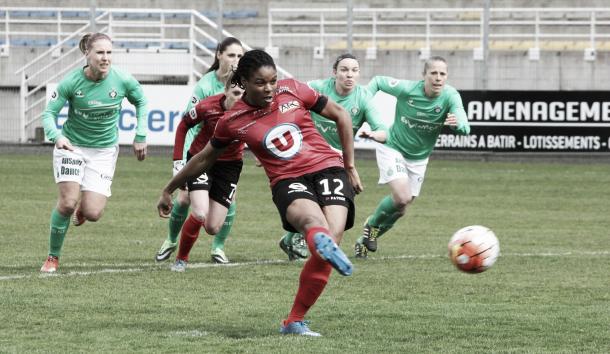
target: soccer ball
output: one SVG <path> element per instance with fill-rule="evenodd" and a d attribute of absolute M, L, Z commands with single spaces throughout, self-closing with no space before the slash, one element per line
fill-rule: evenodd
<path fill-rule="evenodd" d="M 453 264 L 460 270 L 467 273 L 479 273 L 484 271 L 491 267 L 495 262 L 499 254 L 499 242 L 493 231 L 486 227 L 478 225 L 471 225 L 463 228 L 454 233 L 450 240 L 448 245 L 449 253 L 449 257 Z"/>

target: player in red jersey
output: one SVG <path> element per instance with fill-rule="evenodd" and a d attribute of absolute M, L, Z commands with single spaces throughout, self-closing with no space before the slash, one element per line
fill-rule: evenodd
<path fill-rule="evenodd" d="M 237 185 L 243 164 L 244 143 L 234 143 L 227 148 L 210 170 L 187 181 L 188 191 L 192 209 L 181 230 L 180 240 L 176 260 L 171 270 L 177 272 L 184 272 L 186 268 L 190 251 L 198 237 L 202 226 L 209 235 L 214 235 L 219 232 L 227 215 L 228 209 L 234 200 Z M 218 121 L 241 97 L 244 89 L 226 82 L 224 94 L 211 96 L 200 101 L 189 111 L 185 113 L 176 131 L 173 157 L 174 161 L 182 160 L 186 136 L 189 129 L 200 124 L 201 128 L 191 144 L 187 154 L 187 161 L 202 150 L 212 136 Z"/>
<path fill-rule="evenodd" d="M 246 143 L 262 164 L 270 181 L 274 201 L 287 231 L 299 232 L 304 235 L 312 255 L 306 262 L 301 272 L 299 285 L 292 309 L 280 329 L 280 333 L 313 336 L 321 336 L 308 328 L 303 320 L 307 312 L 323 291 L 333 267 L 342 275 L 351 275 L 352 264 L 338 246 L 344 231 L 353 226 L 354 212 L 353 194 L 362 191 L 362 185 L 355 167 L 351 118 L 342 107 L 318 93 L 305 84 L 292 79 L 278 81 L 276 68 L 272 58 L 262 50 L 251 50 L 243 56 L 231 81 L 245 89 L 244 95 L 217 124 L 215 133 L 209 144 L 186 165 L 164 188 L 157 206 L 160 215 L 167 217 L 171 209 L 171 193 L 187 180 L 209 169 L 228 146 L 235 141 Z M 311 119 L 309 109 L 336 122 L 343 151 L 343 156 L 333 150 L 318 132 Z"/>

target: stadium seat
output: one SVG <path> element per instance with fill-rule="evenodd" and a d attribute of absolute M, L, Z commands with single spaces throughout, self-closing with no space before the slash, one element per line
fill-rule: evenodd
<path fill-rule="evenodd" d="M 16 11 L 9 11 L 9 16 L 12 17 L 30 17 L 30 11 L 14 10 Z"/>
<path fill-rule="evenodd" d="M 224 18 L 233 19 L 239 19 L 254 18 L 258 16 L 258 11 L 252 10 L 239 10 L 235 11 L 226 11 L 222 14 Z"/>
<path fill-rule="evenodd" d="M 159 14 L 145 13 L 134 13 L 128 12 L 130 13 L 123 13 L 121 14 L 124 18 L 137 20 L 146 19 L 159 19 L 160 15 Z"/>
<path fill-rule="evenodd" d="M 253 18 L 258 17 L 258 11 L 254 10 L 236 10 L 232 11 L 223 11 L 223 18 L 232 19 L 240 19 Z M 211 19 L 216 19 L 219 13 L 215 11 L 205 10 L 200 10 L 199 13 Z"/>
<path fill-rule="evenodd" d="M 217 46 L 217 43 L 213 41 L 209 40 L 208 40 L 203 43 L 203 44 L 205 47 L 211 50 L 216 50 Z"/>
<path fill-rule="evenodd" d="M 124 48 L 135 49 L 143 49 L 148 48 L 148 43 L 142 42 L 133 42 L 127 41 L 125 42 L 124 43 Z"/>
<path fill-rule="evenodd" d="M 189 18 L 190 18 L 191 15 L 187 13 L 166 13 L 166 18 L 184 19 Z"/>
<path fill-rule="evenodd" d="M 53 18 L 57 17 L 57 13 L 56 11 L 44 10 L 39 10 L 35 11 L 31 11 L 30 13 L 30 17 L 39 17 L 43 18 L 48 17 Z"/>
<path fill-rule="evenodd" d="M 541 11 L 540 13 L 539 11 L 539 16 L 540 20 L 560 20 L 565 19 L 565 14 L 564 12 L 560 12 L 552 11 L 553 12 L 545 11 Z"/>
<path fill-rule="evenodd" d="M 79 45 L 80 40 L 76 39 L 72 39 L 65 42 L 65 45 L 71 47 L 75 47 Z"/>
<path fill-rule="evenodd" d="M 610 51 L 610 41 L 602 41 L 596 43 L 596 49 L 599 51 Z"/>
<path fill-rule="evenodd" d="M 217 12 L 213 11 L 204 10 L 200 10 L 199 13 L 202 15 L 211 19 L 216 19 L 217 17 Z"/>
<path fill-rule="evenodd" d="M 565 18 L 568 20 L 587 20 L 591 18 L 591 13 L 589 12 L 566 12 L 565 14 Z"/>
<path fill-rule="evenodd" d="M 28 39 L 22 38 L 14 38 L 10 40 L 10 46 L 19 47 L 28 47 L 32 46 L 32 42 Z"/>
<path fill-rule="evenodd" d="M 170 49 L 189 49 L 189 45 L 188 43 L 180 42 L 172 42 L 174 43 L 170 43 L 166 44 L 167 48 Z"/>
<path fill-rule="evenodd" d="M 71 18 L 88 18 L 89 16 L 89 12 L 85 11 L 61 11 L 62 17 Z"/>
<path fill-rule="evenodd" d="M 31 39 L 33 40 L 29 40 L 31 46 L 36 47 L 48 47 L 52 46 L 58 42 L 54 39 Z"/>
<path fill-rule="evenodd" d="M 492 50 L 502 50 L 506 51 L 515 50 L 527 50 L 534 47 L 535 45 L 533 41 L 509 40 L 493 40 L 489 42 L 489 48 Z"/>
<path fill-rule="evenodd" d="M 458 16 L 459 19 L 462 20 L 480 20 L 481 18 L 482 13 L 478 11 L 467 11 L 465 12 L 460 12 Z"/>

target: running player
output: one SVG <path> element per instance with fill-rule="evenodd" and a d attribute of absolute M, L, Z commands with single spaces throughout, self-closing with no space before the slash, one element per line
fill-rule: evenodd
<path fill-rule="evenodd" d="M 246 143 L 259 160 L 269 178 L 274 202 L 277 206 L 285 230 L 304 234 L 312 256 L 306 262 L 301 273 L 299 286 L 291 312 L 281 326 L 280 333 L 310 336 L 321 336 L 316 332 L 312 331 L 303 320 L 307 312 L 323 291 L 333 267 L 342 275 L 351 275 L 353 266 L 337 244 L 341 239 L 344 231 L 352 226 L 354 211 L 353 196 L 363 189 L 354 164 L 352 128 L 349 116 L 341 106 L 302 83 L 292 79 L 278 81 L 276 68 L 272 58 L 262 50 L 253 50 L 246 53 L 239 63 L 231 81 L 245 89 L 243 97 L 217 124 L 214 136 L 202 151 L 193 157 L 181 171 L 171 179 L 163 190 L 157 206 L 160 216 L 168 217 L 171 207 L 171 193 L 189 179 L 210 169 L 214 162 L 234 140 Z M 315 111 L 336 122 L 343 150 L 343 156 L 331 149 L 314 127 L 309 110 Z"/>
<path fill-rule="evenodd" d="M 189 197 L 192 207 L 192 211 L 183 225 L 176 260 L 170 270 L 178 272 L 184 272 L 186 268 L 190 251 L 198 237 L 202 226 L 208 234 L 214 235 L 220 231 L 227 215 L 228 209 L 235 199 L 236 188 L 243 164 L 242 160 L 244 144 L 236 143 L 229 146 L 209 171 L 187 182 Z M 201 124 L 201 129 L 193 141 L 187 154 L 187 161 L 204 148 L 213 134 L 217 122 L 223 115 L 225 111 L 230 109 L 242 95 L 243 89 L 227 81 L 225 88 L 225 93 L 208 97 L 200 101 L 190 111 L 185 113 L 176 131 L 174 150 L 174 160 L 182 160 L 185 137 L 190 128 Z"/>
<path fill-rule="evenodd" d="M 361 132 L 360 137 L 368 138 L 381 143 L 385 142 L 387 134 L 387 128 L 382 122 L 378 111 L 372 102 L 373 96 L 366 87 L 358 85 L 358 80 L 360 76 L 360 66 L 356 57 L 348 52 L 337 57 L 332 67 L 333 76 L 326 79 L 310 81 L 308 85 L 318 92 L 328 97 L 342 106 L 351 116 L 354 136 L 366 121 L 372 130 Z M 307 258 L 308 250 L 302 235 L 289 232 L 280 239 L 280 248 L 288 255 L 289 261 L 298 258 Z M 340 151 L 341 147 L 336 125 L 334 121 L 325 118 L 314 112 L 310 114 L 319 132 L 332 147 Z"/>
<path fill-rule="evenodd" d="M 444 125 L 448 126 L 459 134 L 469 134 L 470 129 L 460 95 L 456 89 L 446 84 L 448 73 L 446 60 L 442 57 L 433 56 L 424 63 L 423 80 L 417 81 L 398 80 L 389 77 L 377 76 L 372 79 L 368 87 L 373 94 L 380 90 L 396 97 L 397 99 L 394 122 L 389 131 L 389 136 L 385 144 L 377 146 L 376 155 L 380 176 L 379 183 L 389 185 L 391 194 L 382 199 L 373 213 L 365 222 L 362 236 L 355 243 L 355 257 L 366 258 L 368 251 L 375 252 L 377 248 L 377 239 L 391 228 L 399 218 L 403 216 L 407 207 L 419 195 L 428 163 L 428 158 Z"/>
<path fill-rule="evenodd" d="M 112 42 L 108 35 L 101 33 L 83 35 L 78 45 L 86 59 L 86 66 L 73 70 L 61 80 L 53 94 L 42 116 L 42 124 L 47 138 L 54 143 L 53 162 L 54 175 L 59 191 L 58 203 L 51 213 L 48 256 L 40 271 L 44 273 L 52 273 L 57 271 L 64 239 L 68 229 L 71 214 L 75 226 L 81 225 L 86 221 L 98 221 L 101 217 L 111 192 L 111 187 L 119 151 L 117 123 L 120 115 L 122 99 L 126 98 L 136 107 L 137 125 L 133 148 L 138 161 L 144 160 L 147 152 L 146 139 L 146 124 L 147 114 L 146 101 L 139 82 L 129 74 L 112 66 Z M 61 131 L 56 128 L 56 118 L 67 100 L 69 104 L 68 117 Z"/>
<path fill-rule="evenodd" d="M 229 76 L 236 67 L 244 52 L 243 46 L 239 40 L 233 37 L 227 37 L 217 46 L 214 62 L 207 72 L 198 82 L 194 89 L 193 94 L 184 112 L 188 112 L 201 100 L 210 96 L 223 93 Z M 188 215 L 190 202 L 187 190 L 179 190 L 169 219 L 168 236 L 156 254 L 155 258 L 157 262 L 166 261 L 176 249 L 178 245 L 177 239 L 181 229 Z M 229 261 L 224 251 L 224 245 L 232 226 L 235 216 L 236 206 L 233 202 L 229 208 L 224 226 L 214 237 L 212 244 L 211 257 L 215 263 L 228 263 Z M 193 139 L 198 134 L 200 127 L 196 126 L 188 131 L 184 149 L 185 153 L 182 159 L 174 161 L 173 175 L 177 173 L 184 165 L 186 160 L 186 154 Z"/>

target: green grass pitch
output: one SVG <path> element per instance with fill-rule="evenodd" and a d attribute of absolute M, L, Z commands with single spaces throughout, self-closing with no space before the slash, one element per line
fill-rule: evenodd
<path fill-rule="evenodd" d="M 2 195 L 0 206 L 0 353 L 48 352 L 233 353 L 608 353 L 610 349 L 610 168 L 607 164 L 522 163 L 431 160 L 421 195 L 398 225 L 379 240 L 379 250 L 367 260 L 354 260 L 354 276 L 342 277 L 334 270 L 326 290 L 308 314 L 311 328 L 323 334 L 319 339 L 279 335 L 279 325 L 292 306 L 302 262 L 289 262 L 276 244 L 283 233 L 264 172 L 247 159 L 239 186 L 237 218 L 225 249 L 232 264 L 223 267 L 210 264 L 210 237 L 202 233 L 192 252 L 190 268 L 183 275 L 169 272 L 170 263 L 154 264 L 154 255 L 167 233 L 167 221 L 159 218 L 155 207 L 160 191 L 172 172 L 170 157 L 150 157 L 140 164 L 131 156 L 120 156 L 109 202 L 102 221 L 68 229 L 58 276 L 41 276 L 38 271 L 47 253 L 49 218 L 58 193 L 53 181 L 50 155 L 0 155 Z M 458 228 L 478 223 L 492 228 L 500 240 L 501 254 L 495 266 L 478 276 L 458 272 L 447 258 L 447 241 Z M 377 167 L 373 160 L 357 160 L 357 166 L 366 190 L 357 197 L 357 226 L 345 233 L 342 247 L 351 257 L 363 221 L 389 189 L 377 185 Z"/>

